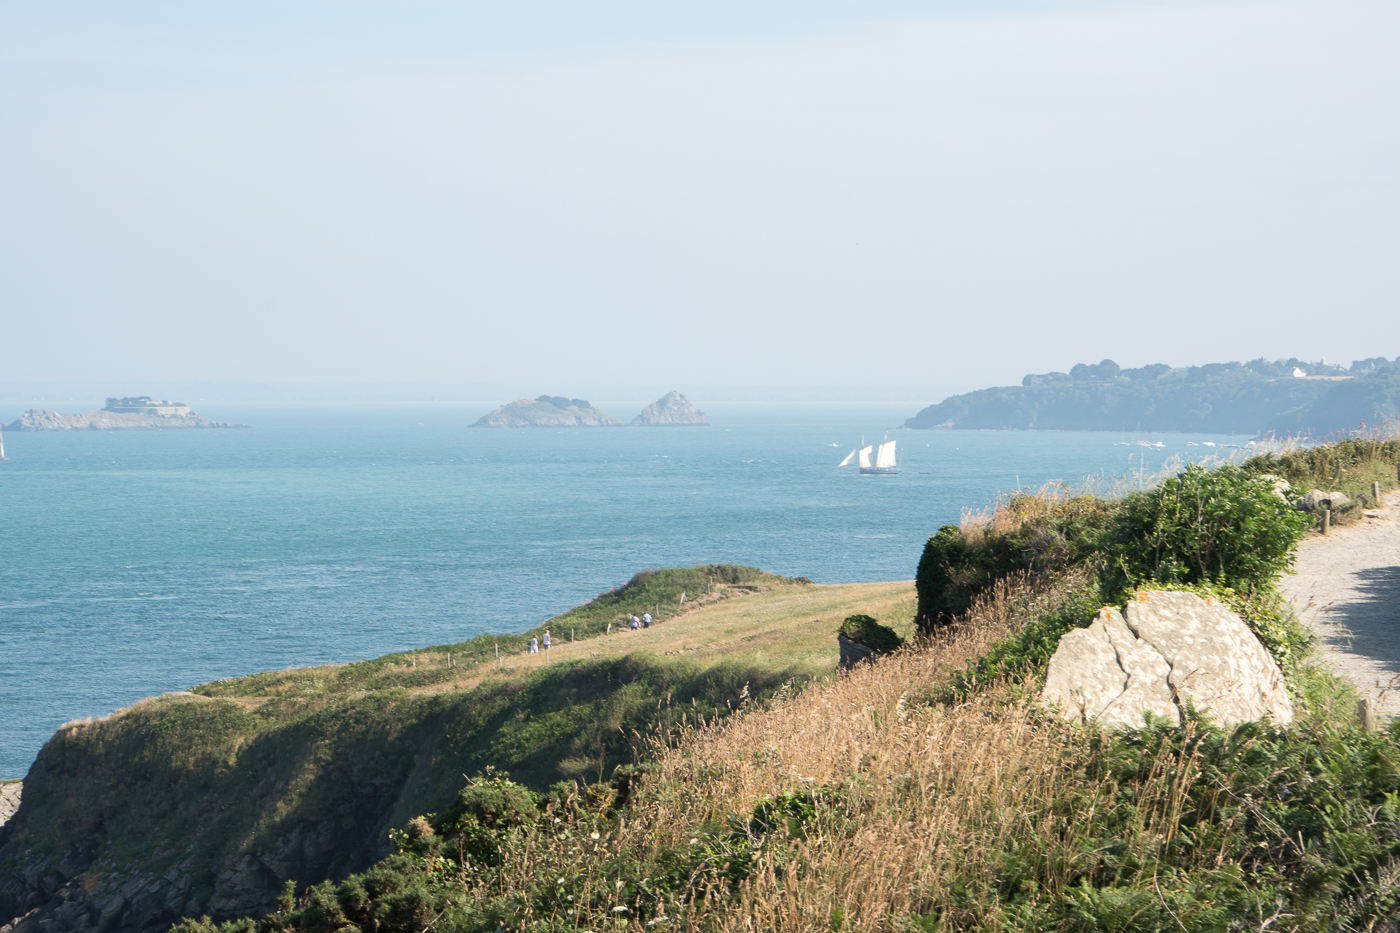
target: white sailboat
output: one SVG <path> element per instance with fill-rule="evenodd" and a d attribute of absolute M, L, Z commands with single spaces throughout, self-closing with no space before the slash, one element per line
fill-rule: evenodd
<path fill-rule="evenodd" d="M 870 454 L 874 447 L 864 445 L 863 436 L 861 442 L 857 449 L 853 449 L 838 465 L 838 468 L 849 468 L 857 466 L 857 459 L 861 468 L 865 468 L 870 466 Z"/>
<path fill-rule="evenodd" d="M 3 437 L 3 431 L 0 431 L 0 461 L 6 461 L 7 459 L 4 454 Z"/>
<path fill-rule="evenodd" d="M 897 459 L 896 442 L 888 439 L 877 445 L 865 445 L 862 437 L 861 444 L 857 449 L 853 449 L 837 466 L 847 468 L 857 466 L 861 474 L 878 475 L 896 474 L 901 472 Z M 872 452 L 874 452 L 874 460 L 872 464 Z"/>

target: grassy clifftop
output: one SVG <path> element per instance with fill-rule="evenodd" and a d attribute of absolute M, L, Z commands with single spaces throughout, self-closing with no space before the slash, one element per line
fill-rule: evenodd
<path fill-rule="evenodd" d="M 547 656 L 520 653 L 528 635 L 492 636 L 347 665 L 278 672 L 210 683 L 185 693 L 150 699 L 103 719 L 67 725 L 43 748 L 26 782 L 24 811 L 0 836 L 0 910 L 8 920 L 50 895 L 14 879 L 49 872 L 77 898 L 97 899 L 106 884 L 131 883 L 136 876 L 157 879 L 164 901 L 126 929 L 154 929 L 190 912 L 225 916 L 266 911 L 284 880 L 336 877 L 365 868 L 388 851 L 387 829 L 451 804 L 466 775 L 494 766 L 541 793 L 559 782 L 595 781 L 634 759 L 634 743 L 655 728 L 723 717 L 745 697 L 762 698 L 831 671 L 837 659 L 834 631 L 844 616 L 859 610 L 910 626 L 914 604 L 912 582 L 821 587 L 739 567 L 651 571 L 550 622 L 555 644 Z M 584 637 L 645 606 L 663 620 L 647 630 Z"/>

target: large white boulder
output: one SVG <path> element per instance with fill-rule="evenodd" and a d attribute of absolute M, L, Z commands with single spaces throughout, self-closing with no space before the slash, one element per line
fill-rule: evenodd
<path fill-rule="evenodd" d="M 1102 609 L 1091 625 L 1064 635 L 1049 665 L 1041 702 L 1059 709 L 1064 718 L 1081 723 L 1090 719 L 1109 725 L 1141 726 L 1146 712 L 1180 722 L 1187 702 L 1220 726 L 1267 717 L 1276 724 L 1292 722 L 1293 710 L 1280 669 L 1244 621 L 1216 600 L 1184 592 L 1148 591 L 1137 594 L 1124 613 L 1112 608 Z"/>

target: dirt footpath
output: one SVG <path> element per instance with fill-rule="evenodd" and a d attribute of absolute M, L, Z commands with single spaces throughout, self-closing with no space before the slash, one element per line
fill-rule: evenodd
<path fill-rule="evenodd" d="M 1302 620 L 1318 635 L 1321 658 L 1339 675 L 1353 683 L 1363 697 L 1381 698 L 1380 713 L 1391 717 L 1400 716 L 1400 490 L 1386 496 L 1379 516 L 1322 536 L 1310 537 L 1300 545 L 1294 573 L 1283 578 L 1280 585 Z"/>

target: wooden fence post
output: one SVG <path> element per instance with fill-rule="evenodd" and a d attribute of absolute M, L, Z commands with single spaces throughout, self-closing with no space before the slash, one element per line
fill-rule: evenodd
<path fill-rule="evenodd" d="M 1324 509 L 1322 514 L 1321 533 L 1325 535 L 1329 534 L 1331 521 L 1331 509 Z"/>
<path fill-rule="evenodd" d="M 1370 697 L 1358 701 L 1357 711 L 1358 717 L 1364 731 L 1369 732 L 1375 732 L 1377 728 L 1377 713 L 1374 701 Z"/>

